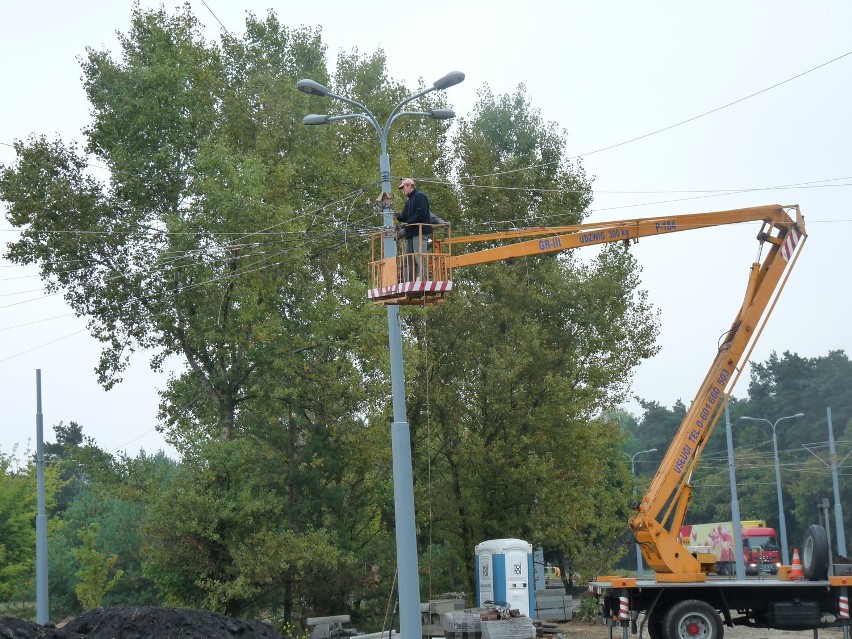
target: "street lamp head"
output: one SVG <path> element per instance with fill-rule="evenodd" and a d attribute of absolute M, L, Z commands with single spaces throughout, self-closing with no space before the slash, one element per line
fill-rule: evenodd
<path fill-rule="evenodd" d="M 436 90 L 442 90 L 451 87 L 460 83 L 465 80 L 465 73 L 458 71 L 454 71 L 447 74 L 433 83 L 433 88 Z"/>
<path fill-rule="evenodd" d="M 320 125 L 327 124 L 329 120 L 329 116 L 324 114 L 309 114 L 303 118 L 303 125 Z"/>
<path fill-rule="evenodd" d="M 302 79 L 297 82 L 297 89 L 307 94 L 320 97 L 324 97 L 330 94 L 330 91 L 324 86 L 310 79 Z"/>
<path fill-rule="evenodd" d="M 439 120 L 445 120 L 454 118 L 456 115 L 454 110 L 450 109 L 434 109 L 429 112 L 429 116 L 434 119 Z"/>

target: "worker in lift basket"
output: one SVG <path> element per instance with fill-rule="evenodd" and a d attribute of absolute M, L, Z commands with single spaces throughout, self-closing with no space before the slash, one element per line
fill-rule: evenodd
<path fill-rule="evenodd" d="M 423 268 L 425 255 L 428 251 L 428 240 L 432 230 L 430 222 L 430 211 L 428 199 L 424 193 L 416 188 L 415 180 L 409 178 L 403 178 L 398 188 L 408 197 L 401 212 L 397 214 L 397 218 L 404 226 L 404 255 L 404 274 L 407 281 L 411 281 L 422 278 L 427 278 Z"/>

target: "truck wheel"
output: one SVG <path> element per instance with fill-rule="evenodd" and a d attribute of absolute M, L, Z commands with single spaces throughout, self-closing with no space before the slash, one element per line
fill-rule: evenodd
<path fill-rule="evenodd" d="M 819 581 L 827 578 L 829 565 L 829 551 L 826 529 L 819 525 L 811 525 L 807 528 L 804 540 L 801 559 L 803 572 L 806 579 L 812 581 Z"/>
<path fill-rule="evenodd" d="M 664 622 L 665 639 L 723 639 L 724 632 L 721 618 L 713 607 L 701 600 L 685 600 L 676 604 L 667 612 Z"/>
<path fill-rule="evenodd" d="M 648 616 L 646 624 L 649 638 L 652 639 L 664 639 L 663 632 L 663 628 L 664 614 L 655 612 Z"/>

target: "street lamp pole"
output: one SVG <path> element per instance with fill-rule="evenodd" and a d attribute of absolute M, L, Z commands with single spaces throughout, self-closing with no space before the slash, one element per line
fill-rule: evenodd
<path fill-rule="evenodd" d="M 636 484 L 635 480 L 636 476 L 635 469 L 635 459 L 637 455 L 648 453 L 656 452 L 658 448 L 653 448 L 647 450 L 639 451 L 630 456 L 631 460 L 631 472 L 634 480 L 633 487 L 633 494 L 635 497 L 636 491 Z M 643 578 L 644 572 L 643 560 L 640 546 L 637 541 L 635 545 L 637 566 L 637 578 Z"/>
<path fill-rule="evenodd" d="M 766 419 L 743 416 L 739 419 L 748 421 L 763 422 L 769 424 L 772 430 L 772 436 L 778 504 L 779 510 L 779 526 L 781 530 L 781 537 L 782 565 L 789 565 L 789 558 L 784 510 L 783 503 L 779 460 L 777 443 L 776 428 L 777 424 L 783 420 L 803 417 L 804 413 L 799 413 L 778 418 L 774 423 Z"/>
<path fill-rule="evenodd" d="M 391 432 L 393 467 L 400 625 L 400 635 L 406 639 L 418 639 L 421 635 L 419 577 L 417 553 L 410 430 L 406 415 L 401 332 L 399 320 L 399 306 L 387 304 L 387 312 L 391 374 L 393 421 Z M 387 150 L 388 132 L 392 123 L 401 116 L 418 116 L 441 120 L 453 118 L 456 114 L 450 109 L 437 109 L 427 112 L 401 111 L 403 106 L 433 91 L 445 89 L 462 82 L 465 77 L 464 73 L 456 71 L 439 78 L 431 87 L 409 97 L 396 105 L 383 126 L 367 107 L 353 100 L 333 93 L 321 84 L 309 79 L 297 81 L 297 89 L 310 95 L 335 99 L 354 107 L 360 112 L 341 115 L 308 115 L 302 120 L 305 125 L 320 125 L 339 120 L 356 118 L 368 121 L 378 133 L 381 151 L 379 162 L 382 193 L 392 192 L 389 154 Z M 393 233 L 386 232 L 384 238 L 384 257 L 396 257 L 396 245 Z M 393 229 L 393 210 L 387 198 L 383 198 L 383 227 Z"/>

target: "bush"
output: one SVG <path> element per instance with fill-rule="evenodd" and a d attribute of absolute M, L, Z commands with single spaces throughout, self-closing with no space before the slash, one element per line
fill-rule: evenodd
<path fill-rule="evenodd" d="M 597 621 L 599 617 L 599 605 L 597 596 L 590 592 L 585 592 L 580 595 L 581 600 L 579 608 L 576 614 L 576 618 L 582 621 L 591 622 Z"/>

